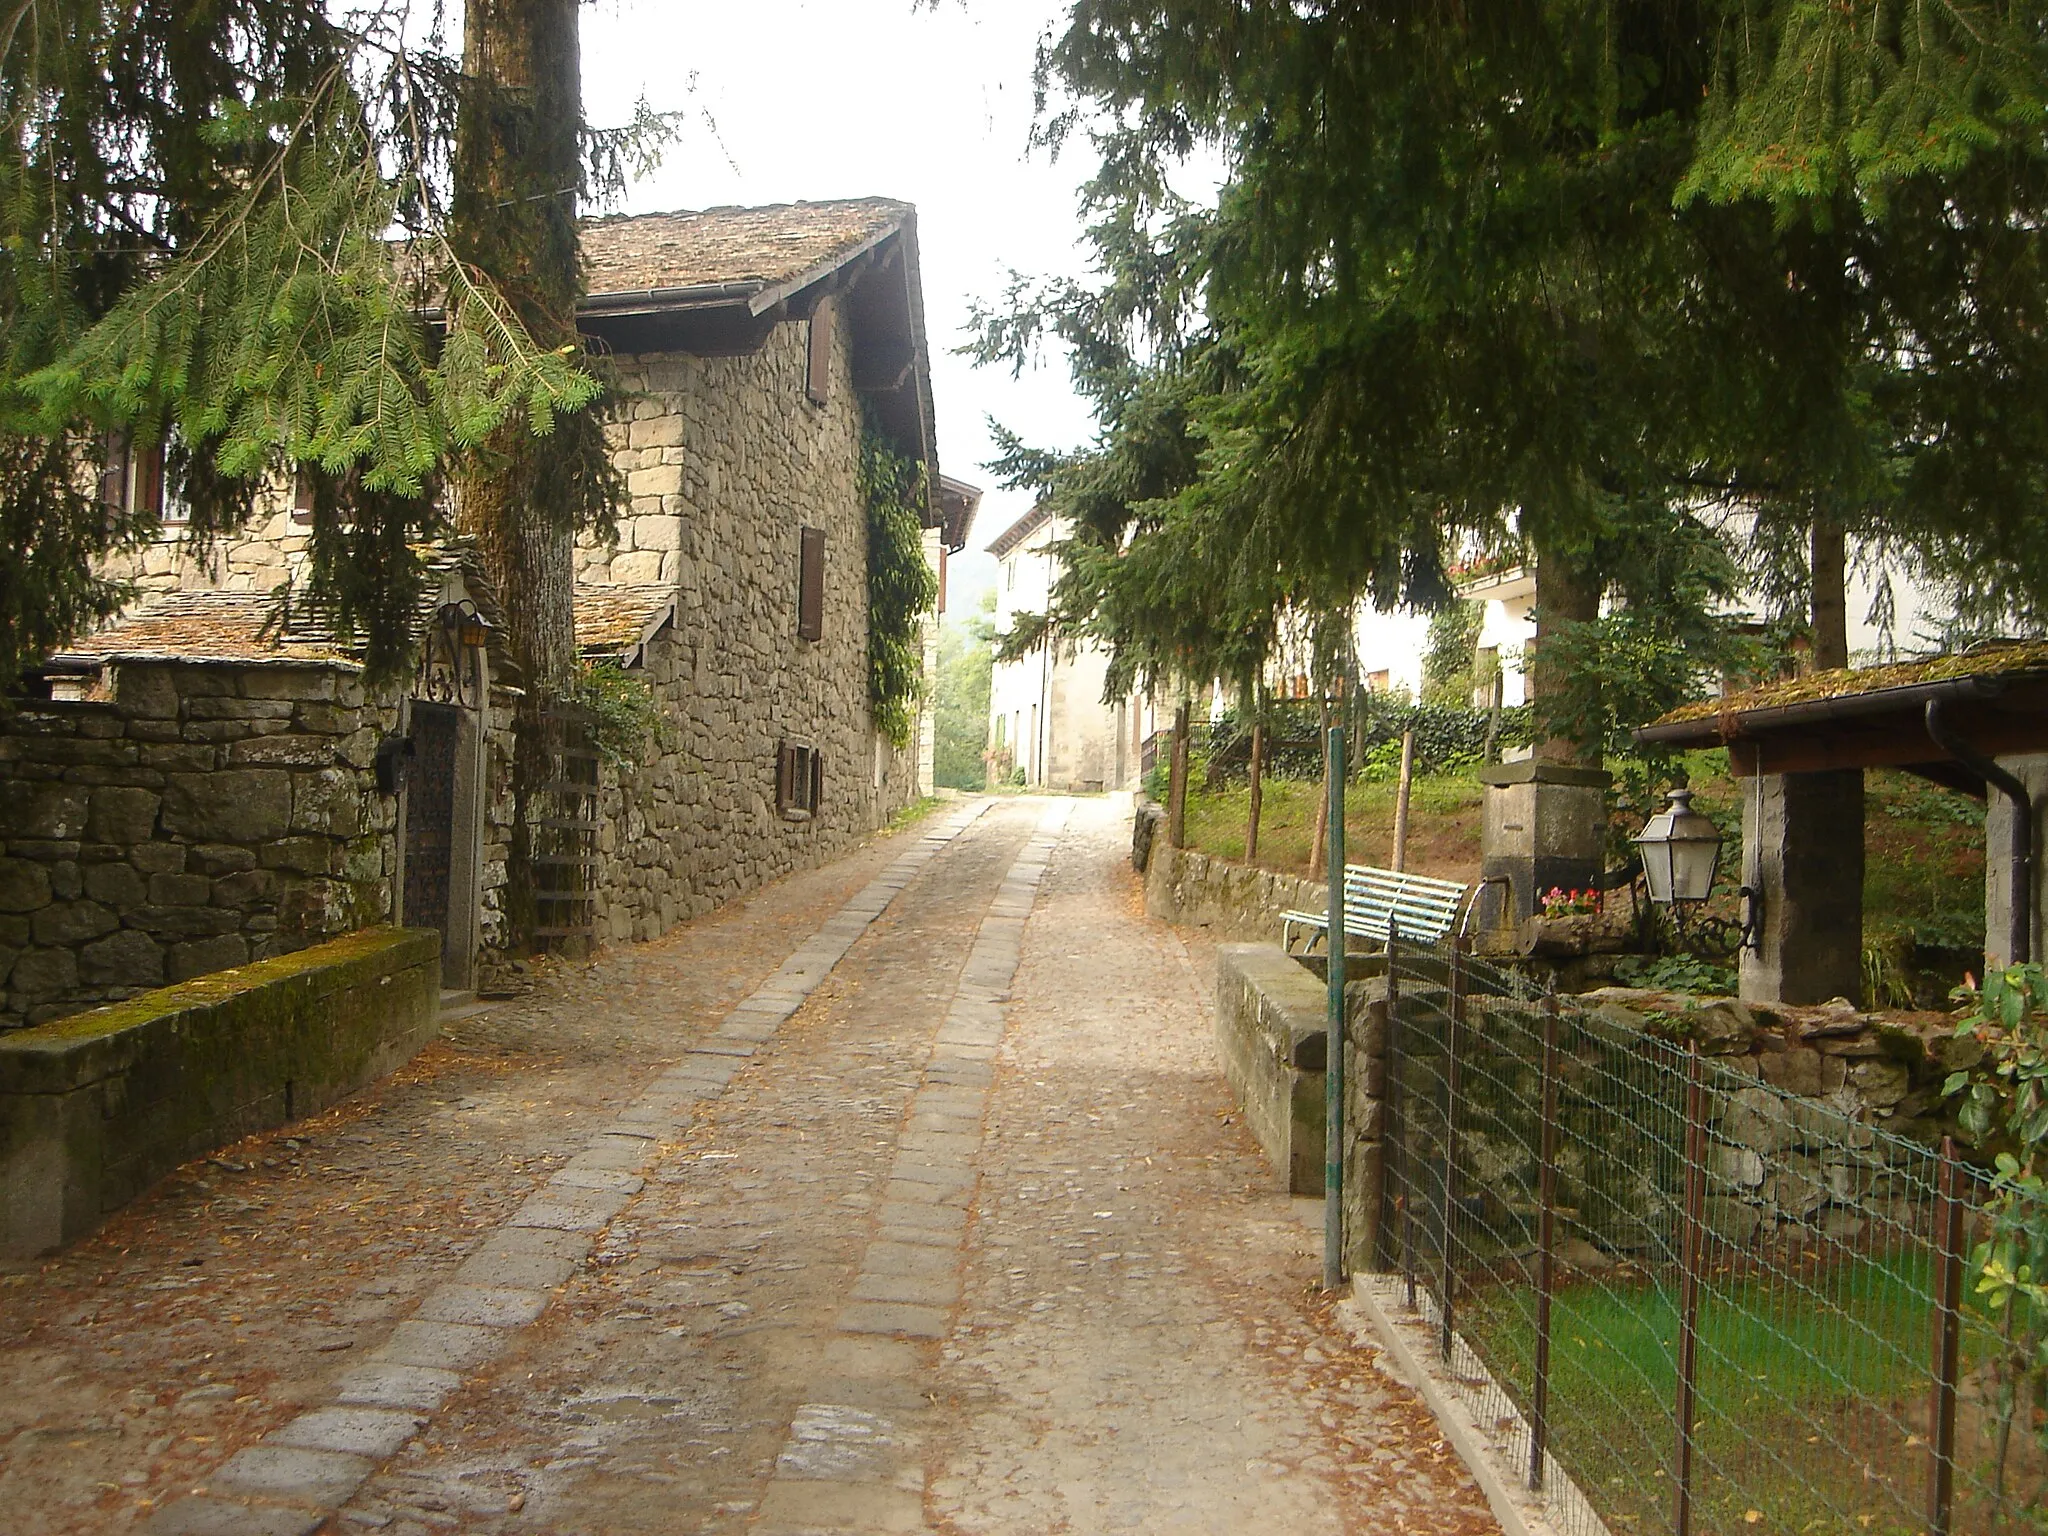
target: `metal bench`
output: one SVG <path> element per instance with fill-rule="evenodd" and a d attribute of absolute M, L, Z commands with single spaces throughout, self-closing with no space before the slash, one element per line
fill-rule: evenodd
<path fill-rule="evenodd" d="M 1402 939 L 1434 944 L 1469 923 L 1473 903 L 1467 900 L 1469 888 L 1459 882 L 1365 866 L 1346 865 L 1344 883 L 1344 918 L 1347 941 L 1354 934 L 1385 944 L 1396 925 Z M 1325 913 L 1289 911 L 1283 913 L 1283 947 L 1291 953 L 1297 928 L 1307 935 L 1301 953 L 1309 953 L 1319 932 L 1327 943 L 1328 919 Z"/>

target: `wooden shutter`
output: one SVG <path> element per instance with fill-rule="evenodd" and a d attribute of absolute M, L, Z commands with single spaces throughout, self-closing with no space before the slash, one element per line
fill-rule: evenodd
<path fill-rule="evenodd" d="M 834 302 L 830 297 L 819 300 L 809 322 L 806 382 L 806 395 L 813 404 L 822 407 L 829 402 L 834 330 Z"/>
<path fill-rule="evenodd" d="M 134 510 L 159 515 L 163 513 L 164 469 L 164 447 L 161 442 L 134 453 Z"/>
<path fill-rule="evenodd" d="M 310 467 L 302 465 L 295 468 L 293 484 L 292 521 L 299 523 L 307 523 L 313 520 L 315 494 L 314 472 Z"/>
<path fill-rule="evenodd" d="M 805 527 L 800 529 L 800 579 L 798 629 L 799 639 L 816 642 L 822 638 L 823 622 L 826 535 L 823 530 Z"/>
<path fill-rule="evenodd" d="M 786 742 L 778 744 L 776 772 L 776 800 L 778 813 L 787 812 L 790 808 L 793 750 Z"/>
<path fill-rule="evenodd" d="M 823 772 L 822 765 L 822 753 L 814 749 L 810 754 L 809 769 L 810 775 L 808 808 L 814 816 L 819 813 L 822 803 Z"/>

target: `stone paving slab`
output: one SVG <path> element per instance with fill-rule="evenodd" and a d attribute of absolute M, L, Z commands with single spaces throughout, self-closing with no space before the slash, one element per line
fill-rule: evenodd
<path fill-rule="evenodd" d="M 149 1536 L 311 1536 L 326 1520 L 325 1510 L 292 1509 L 266 1505 L 248 1505 L 202 1495 L 185 1498 L 157 1510 L 143 1528 Z"/>
<path fill-rule="evenodd" d="M 528 1255 L 579 1263 L 590 1253 L 592 1242 L 586 1235 L 543 1228 L 503 1226 L 486 1238 L 479 1247 L 476 1256 L 497 1255 Z"/>
<path fill-rule="evenodd" d="M 945 1337 L 949 1329 L 950 1309 L 942 1307 L 880 1302 L 852 1302 L 841 1311 L 838 1326 L 842 1331 L 937 1339 Z"/>
<path fill-rule="evenodd" d="M 465 1324 L 408 1319 L 397 1326 L 389 1340 L 373 1353 L 373 1358 L 441 1370 L 468 1372 L 496 1358 L 507 1345 L 505 1330 Z"/>
<path fill-rule="evenodd" d="M 334 1507 L 347 1500 L 369 1475 L 375 1464 L 367 1457 L 339 1452 L 258 1444 L 237 1452 L 209 1481 L 213 1492 L 243 1493 L 312 1506 Z"/>
<path fill-rule="evenodd" d="M 339 1407 L 320 1408 L 301 1415 L 265 1438 L 264 1444 L 344 1453 L 381 1460 L 393 1455 L 415 1436 L 426 1420 L 420 1413 L 361 1406 Z"/>
<path fill-rule="evenodd" d="M 967 1213 L 964 1206 L 948 1206 L 917 1202 L 885 1202 L 878 1211 L 878 1220 L 881 1227 L 907 1227 L 944 1235 L 951 1239 L 964 1233 L 967 1223 Z"/>
<path fill-rule="evenodd" d="M 637 1194 L 644 1186 L 644 1180 L 637 1172 L 591 1165 L 581 1161 L 590 1154 L 581 1154 L 555 1173 L 547 1183 L 554 1187 L 615 1191 L 628 1196 Z"/>
<path fill-rule="evenodd" d="M 495 1252 L 477 1254 L 466 1260 L 454 1273 L 454 1281 L 465 1286 L 512 1289 L 526 1291 L 552 1292 L 570 1280 L 579 1266 L 576 1260 L 555 1258 L 540 1254 Z"/>
<path fill-rule="evenodd" d="M 433 1412 L 461 1385 L 462 1377 L 453 1371 L 390 1363 L 375 1363 L 353 1367 L 340 1377 L 335 1398 L 341 1403 Z"/>
<path fill-rule="evenodd" d="M 545 1308 L 549 1299 L 544 1292 L 528 1289 L 468 1284 L 446 1283 L 436 1287 L 427 1294 L 417 1314 L 421 1320 L 499 1328 L 518 1328 L 535 1320 Z"/>
<path fill-rule="evenodd" d="M 865 1271 L 856 1278 L 850 1293 L 854 1300 L 901 1303 L 949 1309 L 960 1299 L 960 1282 L 954 1274 L 922 1276 Z M 957 1262 L 957 1252 L 948 1248 L 947 1257 Z"/>

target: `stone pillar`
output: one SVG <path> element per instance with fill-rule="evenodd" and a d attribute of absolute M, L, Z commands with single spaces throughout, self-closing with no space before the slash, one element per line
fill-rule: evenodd
<path fill-rule="evenodd" d="M 1526 760 L 1482 768 L 1480 778 L 1486 785 L 1482 829 L 1482 874 L 1490 883 L 1482 891 L 1475 926 L 1483 930 L 1519 924 L 1535 913 L 1541 894 L 1557 886 L 1567 890 L 1589 888 L 1603 872 L 1605 859 L 1605 793 L 1612 779 L 1605 771 L 1560 763 Z"/>
<path fill-rule="evenodd" d="M 2014 809 L 2009 798 L 1995 787 L 1988 790 L 1985 832 L 1986 870 L 1986 921 L 1985 944 L 1987 969 L 2010 964 L 2011 827 Z M 2048 958 L 2048 867 L 2048 803 L 2048 753 L 2001 757 L 1996 760 L 2024 784 L 2032 798 L 2034 826 L 2031 959 L 2038 963 Z"/>
<path fill-rule="evenodd" d="M 1740 997 L 1747 1002 L 1819 1003 L 1840 995 L 1856 1001 L 1861 995 L 1862 911 L 1864 872 L 1864 789 L 1860 768 L 1760 776 L 1742 781 L 1745 881 L 1759 889 L 1761 902 L 1761 951 L 1744 949 L 1740 963 Z"/>

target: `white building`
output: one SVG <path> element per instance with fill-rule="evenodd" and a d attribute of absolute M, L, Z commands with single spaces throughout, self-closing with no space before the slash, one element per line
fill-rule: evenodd
<path fill-rule="evenodd" d="M 1872 666 L 1929 649 L 1946 603 L 1904 568 L 1887 564 L 1851 540 L 1845 601 L 1850 665 Z M 1488 659 L 1498 663 L 1504 705 L 1511 707 L 1527 702 L 1525 658 L 1535 634 L 1535 574 L 1532 568 L 1514 565 L 1458 582 L 1458 596 L 1485 605 L 1476 645 L 1482 677 L 1492 674 Z M 1427 648 L 1427 619 L 1418 615 L 1364 613 L 1358 621 L 1358 661 L 1362 677 L 1419 696 L 1422 660 Z M 1740 622 L 1760 624 L 1766 615 L 1760 595 L 1745 593 L 1730 615 Z M 1488 705 L 1490 698 L 1474 697 L 1474 705 Z"/>
<path fill-rule="evenodd" d="M 1159 724 L 1149 700 L 1135 694 L 1110 704 L 1103 701 L 1109 654 L 1090 641 L 1041 645 L 1017 661 L 996 661 L 992 674 L 987 752 L 993 785 L 1020 782 L 1027 787 L 1080 793 L 1134 787 L 1141 777 L 1144 746 Z M 1015 521 L 985 546 L 998 562 L 994 623 L 998 636 L 1009 632 L 1020 616 L 1046 613 L 1060 570 L 1058 546 L 1066 536 L 1065 523 L 1040 506 Z"/>

